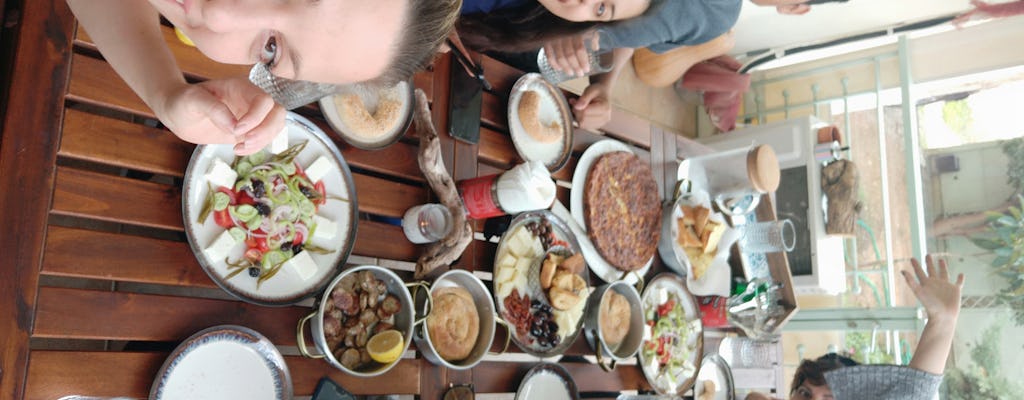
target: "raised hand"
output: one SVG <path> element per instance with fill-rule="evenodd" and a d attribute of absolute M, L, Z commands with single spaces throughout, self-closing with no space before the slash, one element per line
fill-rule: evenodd
<path fill-rule="evenodd" d="M 591 83 L 584 91 L 578 99 L 571 99 L 572 110 L 580 128 L 589 129 L 596 129 L 608 123 L 611 118 L 611 114 L 610 89 L 606 83 Z"/>
<path fill-rule="evenodd" d="M 258 151 L 271 141 L 283 129 L 286 113 L 284 109 L 275 103 L 270 96 L 244 78 L 231 78 L 206 81 L 201 83 L 184 85 L 169 93 L 156 110 L 161 121 L 173 132 L 183 140 L 199 144 L 234 144 L 236 154 L 245 155 Z"/>
<path fill-rule="evenodd" d="M 955 282 L 951 282 L 946 261 L 940 259 L 937 266 L 932 256 L 928 255 L 926 259 L 927 273 L 916 259 L 911 260 L 914 271 L 913 276 L 908 270 L 901 271 L 908 285 L 926 310 L 930 318 L 957 318 L 960 309 L 961 293 L 965 278 L 963 274 L 959 274 Z"/>

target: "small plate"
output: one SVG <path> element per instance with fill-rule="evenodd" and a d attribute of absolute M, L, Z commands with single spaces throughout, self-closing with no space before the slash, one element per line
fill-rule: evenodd
<path fill-rule="evenodd" d="M 260 400 L 280 400 L 291 399 L 293 394 L 291 377 L 283 357 L 269 340 L 257 332 L 241 326 L 223 325 L 209 328 L 195 334 L 178 346 L 169 356 L 157 374 L 157 378 L 151 389 L 149 398 L 155 400 L 168 400 L 187 399 L 191 400 L 237 398 Z"/>
<path fill-rule="evenodd" d="M 513 87 L 509 96 L 508 107 L 508 115 L 509 129 L 514 146 L 521 157 L 526 161 L 540 161 L 552 172 L 560 170 L 570 158 L 573 140 L 572 115 L 568 102 L 560 89 L 547 81 L 538 73 L 528 73 L 519 78 Z M 519 116 L 519 103 L 525 91 L 534 91 L 540 94 L 542 99 L 538 113 L 541 120 L 549 123 L 556 120 L 561 124 L 563 133 L 561 140 L 550 143 L 543 143 L 530 136 L 522 125 Z"/>
<path fill-rule="evenodd" d="M 579 400 L 580 396 L 576 385 L 570 374 L 561 365 L 550 363 L 542 363 L 530 369 L 522 380 L 515 396 L 515 400 L 532 400 L 536 399 L 555 400 Z"/>
<path fill-rule="evenodd" d="M 615 152 L 632 152 L 629 146 L 619 141 L 609 139 L 597 142 L 588 147 L 580 157 L 577 163 L 572 180 L 572 189 L 570 193 L 570 212 L 580 228 L 586 231 L 587 227 L 584 215 L 584 189 L 589 172 L 595 161 L 603 155 Z M 619 280 L 624 280 L 631 285 L 637 281 L 636 275 L 643 276 L 651 269 L 655 253 L 644 267 L 634 273 L 627 273 L 614 267 L 603 258 L 598 251 L 584 251 L 584 256 L 590 269 L 600 278 L 606 282 L 613 282 Z"/>
<path fill-rule="evenodd" d="M 329 160 L 333 167 L 322 179 L 328 196 L 343 198 L 348 201 L 329 200 L 318 209 L 317 214 L 338 224 L 334 250 L 326 254 L 310 254 L 318 269 L 309 280 L 304 280 L 291 269 L 284 269 L 275 276 L 265 281 L 257 290 L 256 280 L 244 272 L 226 280 L 224 278 L 229 272 L 225 260 L 210 260 L 204 251 L 225 229 L 216 224 L 210 215 L 204 223 L 196 222 L 209 190 L 204 176 L 216 158 L 230 164 L 235 156 L 231 145 L 201 145 L 195 149 L 186 170 L 182 194 L 184 226 L 189 245 L 203 269 L 218 286 L 241 300 L 259 305 L 280 306 L 294 304 L 319 293 L 341 269 L 353 246 L 358 219 L 355 186 L 348 165 L 332 141 L 318 127 L 299 115 L 289 112 L 286 121 L 286 129 L 289 136 L 289 145 L 307 140 L 307 146 L 294 160 L 304 167 L 308 166 L 321 156 Z M 245 247 L 242 243 L 236 243 L 226 257 L 232 260 L 241 260 Z"/>
<path fill-rule="evenodd" d="M 360 84 L 339 86 L 338 93 L 332 96 L 323 97 L 319 103 L 321 112 L 325 117 L 329 124 L 346 142 L 355 147 L 366 150 L 376 150 L 384 148 L 398 141 L 405 133 L 410 125 L 412 120 L 414 100 L 414 85 L 408 81 L 403 81 L 390 88 L 374 89 Z M 368 110 L 375 110 L 381 98 L 386 97 L 392 100 L 400 100 L 402 104 L 398 119 L 393 129 L 373 138 L 358 134 L 347 124 L 341 116 L 339 108 L 339 102 L 342 96 L 354 94 L 360 97 Z"/>
<path fill-rule="evenodd" d="M 735 400 L 735 390 L 731 368 L 725 360 L 717 354 L 712 354 L 704 357 L 694 385 L 694 397 L 698 398 L 704 393 L 703 386 L 703 381 L 710 381 L 714 382 L 716 389 L 713 400 Z"/>
<path fill-rule="evenodd" d="M 687 321 L 698 321 L 698 328 L 690 332 L 686 339 L 688 343 L 693 344 L 694 350 L 690 352 L 688 360 L 694 367 L 693 375 L 689 376 L 683 381 L 678 383 L 673 387 L 669 387 L 663 382 L 658 380 L 658 371 L 651 368 L 644 354 L 644 348 L 648 343 L 642 344 L 637 356 L 639 366 L 653 389 L 660 394 L 675 395 L 683 393 L 693 386 L 702 361 L 704 332 L 703 326 L 700 322 L 700 311 L 695 299 L 687 290 L 681 277 L 672 273 L 661 273 L 648 283 L 641 297 L 641 303 L 646 317 L 651 309 L 658 306 L 659 302 L 657 298 L 662 289 L 668 294 L 674 294 L 680 301 Z"/>
<path fill-rule="evenodd" d="M 508 243 L 511 233 L 532 222 L 548 221 L 556 238 L 566 243 L 564 247 L 552 245 L 552 249 L 564 249 L 569 250 L 573 253 L 580 253 L 580 247 L 575 236 L 560 218 L 545 210 L 523 213 L 516 217 L 510 224 L 508 229 L 499 242 L 495 255 L 495 269 L 499 264 L 499 260 L 509 252 Z M 573 344 L 581 331 L 586 310 L 586 295 L 580 300 L 583 304 L 578 320 L 569 333 L 560 338 L 560 344 L 549 349 L 542 350 L 528 343 L 516 333 L 515 324 L 509 321 L 511 327 L 512 341 L 525 352 L 543 358 L 561 355 Z M 527 267 L 529 272 L 526 278 L 525 293 L 520 292 L 521 296 L 529 295 L 532 300 L 537 300 L 544 304 L 551 305 L 539 282 L 539 271 L 536 267 L 537 259 L 531 259 Z M 507 296 L 501 296 L 498 287 L 499 283 L 495 282 L 493 295 L 499 316 L 506 320 L 506 309 L 504 301 Z M 587 284 L 588 292 L 593 289 L 590 284 L 586 266 L 579 274 Z M 498 279 L 497 269 L 493 278 Z M 545 251 L 538 257 L 544 257 Z"/>
<path fill-rule="evenodd" d="M 731 274 L 731 268 L 728 263 L 730 251 L 738 236 L 737 232 L 729 226 L 725 216 L 713 209 L 708 193 L 698 189 L 682 196 L 673 207 L 671 216 L 669 221 L 662 221 L 668 224 L 670 235 L 669 239 L 678 265 L 682 266 L 683 270 L 679 270 L 671 263 L 666 263 L 669 268 L 681 275 L 685 276 L 688 290 L 696 296 L 719 296 L 728 297 Z M 713 259 L 701 279 L 694 279 L 693 264 L 677 240 L 679 233 L 676 220 L 683 217 L 681 206 L 699 206 L 711 210 L 710 220 L 727 227 L 722 235 Z"/>

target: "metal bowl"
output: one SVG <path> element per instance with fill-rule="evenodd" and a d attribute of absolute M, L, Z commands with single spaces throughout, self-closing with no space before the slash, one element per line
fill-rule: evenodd
<path fill-rule="evenodd" d="M 472 351 L 467 358 L 456 361 L 447 361 L 437 353 L 425 323 L 418 326 L 414 329 L 414 338 L 418 349 L 426 359 L 435 364 L 457 370 L 465 370 L 476 366 L 488 352 L 494 340 L 496 323 L 496 315 L 493 300 L 489 291 L 482 281 L 470 272 L 463 270 L 450 270 L 436 279 L 432 285 L 431 291 L 441 288 L 450 287 L 460 287 L 468 291 L 473 300 L 479 319 L 479 333 Z M 421 304 L 421 299 L 417 299 L 417 304 Z"/>
<path fill-rule="evenodd" d="M 643 341 L 645 322 L 640 296 L 636 289 L 623 281 L 616 281 L 599 287 L 589 296 L 584 326 L 585 337 L 590 345 L 595 351 L 602 368 L 608 370 L 614 367 L 615 362 L 623 361 L 636 355 Z M 617 346 L 613 347 L 609 345 L 600 327 L 600 311 L 602 303 L 609 292 L 615 292 L 625 297 L 630 307 L 629 331 Z M 610 357 L 613 361 L 610 368 L 603 363 L 602 357 Z"/>
<path fill-rule="evenodd" d="M 353 370 L 343 366 L 333 354 L 333 350 L 329 347 L 323 327 L 324 316 L 327 311 L 326 306 L 330 299 L 332 291 L 344 277 L 354 273 L 366 270 L 372 271 L 376 278 L 385 282 L 388 293 L 398 297 L 401 304 L 401 310 L 394 315 L 394 328 L 403 334 L 404 342 L 403 353 L 407 350 L 411 342 L 413 327 L 423 320 L 414 320 L 414 309 L 412 297 L 409 292 L 408 287 L 417 285 L 404 283 L 401 278 L 391 271 L 382 267 L 371 265 L 364 265 L 347 269 L 340 274 L 329 284 L 311 313 L 299 320 L 297 330 L 297 342 L 300 353 L 305 357 L 317 359 L 324 357 L 329 364 L 342 371 L 355 376 L 364 377 L 370 377 L 383 374 L 400 362 L 401 358 L 391 363 L 382 365 L 377 362 L 376 367 L 366 370 Z M 311 319 L 311 334 L 315 345 L 320 354 L 314 354 L 309 351 L 306 344 L 304 334 L 304 325 Z"/>

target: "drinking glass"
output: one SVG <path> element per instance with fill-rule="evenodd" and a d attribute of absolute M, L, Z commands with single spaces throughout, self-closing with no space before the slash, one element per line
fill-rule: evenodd
<path fill-rule="evenodd" d="M 770 221 L 750 223 L 738 226 L 740 237 L 738 241 L 741 250 L 748 252 L 768 253 L 775 252 L 787 252 L 793 250 L 795 245 L 796 237 L 795 227 L 789 219 L 778 221 Z"/>
<path fill-rule="evenodd" d="M 422 244 L 435 242 L 442 239 L 449 233 L 452 228 L 452 218 L 450 213 L 444 205 L 432 203 L 415 206 L 407 210 L 402 220 L 402 224 L 403 230 L 407 238 L 413 243 Z"/>
<path fill-rule="evenodd" d="M 588 59 L 590 68 L 586 76 L 594 75 L 607 72 L 612 69 L 613 59 L 613 55 L 611 51 L 601 53 L 599 44 L 597 38 L 600 33 L 596 33 L 584 39 L 584 44 Z M 573 79 L 578 78 L 572 71 L 557 71 L 549 62 L 545 50 L 542 48 L 539 52 L 537 58 L 537 62 L 539 70 L 543 77 L 552 84 L 556 84 Z"/>

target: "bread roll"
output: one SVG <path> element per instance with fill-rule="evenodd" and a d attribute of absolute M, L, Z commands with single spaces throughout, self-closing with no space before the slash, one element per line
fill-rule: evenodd
<path fill-rule="evenodd" d="M 460 287 L 445 287 L 433 291 L 433 308 L 426 321 L 426 326 L 432 343 L 439 356 L 450 362 L 454 362 L 462 360 L 469 356 L 476 343 L 480 328 L 479 316 L 471 295 L 468 291 Z"/>
<path fill-rule="evenodd" d="M 519 101 L 518 110 L 519 119 L 527 134 L 535 140 L 541 143 L 553 143 L 562 139 L 563 135 L 563 130 L 559 121 L 551 121 L 548 125 L 540 122 L 539 113 L 542 99 L 540 94 L 535 91 L 529 90 L 523 93 Z"/>
<path fill-rule="evenodd" d="M 605 341 L 608 345 L 614 347 L 623 341 L 629 330 L 631 315 L 631 311 L 629 303 L 626 297 L 609 289 L 602 300 L 600 307 L 599 322 L 599 326 Z"/>

